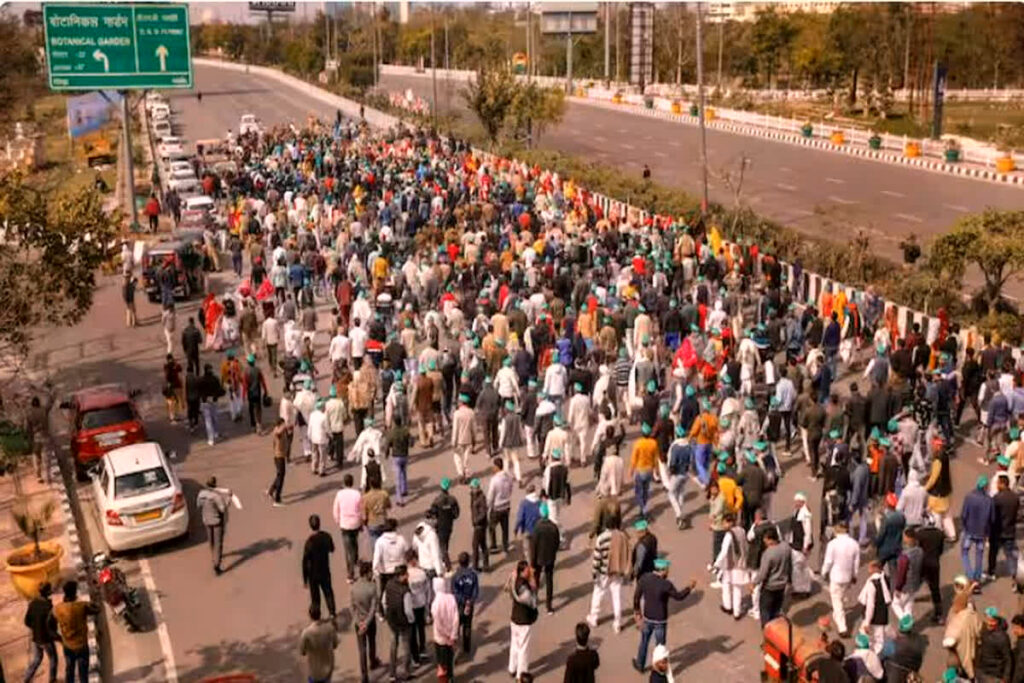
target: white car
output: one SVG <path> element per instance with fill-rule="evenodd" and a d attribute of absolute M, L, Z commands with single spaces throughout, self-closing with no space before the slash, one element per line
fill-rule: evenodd
<path fill-rule="evenodd" d="M 184 154 L 184 142 L 181 138 L 174 136 L 163 137 L 158 146 L 158 152 L 162 158 L 169 158 L 176 154 Z"/>
<path fill-rule="evenodd" d="M 170 160 L 167 166 L 168 173 L 173 175 L 176 172 L 187 171 L 195 173 L 192 165 L 189 161 L 182 159 L 176 159 L 174 160 Z"/>
<path fill-rule="evenodd" d="M 171 112 L 169 105 L 159 101 L 150 108 L 150 115 L 153 120 L 165 120 L 170 118 Z"/>
<path fill-rule="evenodd" d="M 190 211 L 200 211 L 213 212 L 215 205 L 213 199 L 208 196 L 198 194 L 182 198 L 184 199 L 183 210 Z"/>
<path fill-rule="evenodd" d="M 167 185 L 169 190 L 175 190 L 179 192 L 184 192 L 199 189 L 199 181 L 191 167 L 188 168 L 180 168 L 171 172 L 168 178 Z"/>
<path fill-rule="evenodd" d="M 172 128 L 169 120 L 163 119 L 164 120 L 155 121 L 152 126 L 153 135 L 158 140 L 172 136 Z"/>
<path fill-rule="evenodd" d="M 258 133 L 260 129 L 260 125 L 255 115 L 251 114 L 243 114 L 240 120 L 239 127 L 239 134 L 243 135 L 250 132 L 254 132 Z"/>
<path fill-rule="evenodd" d="M 99 470 L 93 477 L 93 492 L 104 539 L 111 551 L 117 552 L 143 547 L 188 534 L 189 516 L 182 486 L 169 465 L 159 444 L 152 442 L 145 442 L 114 449 L 106 453 L 99 462 Z"/>

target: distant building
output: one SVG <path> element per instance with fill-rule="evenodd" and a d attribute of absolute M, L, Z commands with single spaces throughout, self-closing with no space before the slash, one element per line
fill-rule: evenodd
<path fill-rule="evenodd" d="M 772 9 L 781 14 L 795 13 L 800 12 L 818 14 L 830 14 L 842 3 L 826 0 L 801 2 L 735 2 L 705 3 L 703 9 L 708 23 L 717 23 L 727 21 L 749 22 L 756 20 L 757 14 L 762 10 Z"/>

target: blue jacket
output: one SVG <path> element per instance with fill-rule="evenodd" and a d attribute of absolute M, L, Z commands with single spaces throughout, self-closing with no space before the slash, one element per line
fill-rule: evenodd
<path fill-rule="evenodd" d="M 984 490 L 974 488 L 964 499 L 961 514 L 962 532 L 973 538 L 989 538 L 995 513 L 994 503 Z"/>
<path fill-rule="evenodd" d="M 528 497 L 521 500 L 518 508 L 514 533 L 518 533 L 531 534 L 540 518 L 540 500 L 531 501 Z"/>
<path fill-rule="evenodd" d="M 457 569 L 452 579 L 451 585 L 453 595 L 460 610 L 464 610 L 467 603 L 475 603 L 479 598 L 479 580 L 476 572 L 468 567 Z"/>
<path fill-rule="evenodd" d="M 834 348 L 832 349 L 839 348 L 841 329 L 837 321 L 832 320 L 828 322 L 823 333 L 822 340 L 822 347 L 825 349 Z"/>
<path fill-rule="evenodd" d="M 898 557 L 902 548 L 902 537 L 906 522 L 904 515 L 900 511 L 892 510 L 885 515 L 875 540 L 878 559 L 885 562 Z"/>
<path fill-rule="evenodd" d="M 868 504 L 868 493 L 870 478 L 870 470 L 866 463 L 860 462 L 854 469 L 851 475 L 852 490 L 850 496 L 850 506 L 851 510 L 856 510 L 866 508 Z"/>

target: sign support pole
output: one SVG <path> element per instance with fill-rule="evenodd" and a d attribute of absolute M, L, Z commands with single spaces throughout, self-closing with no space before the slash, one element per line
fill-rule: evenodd
<path fill-rule="evenodd" d="M 135 197 L 134 170 L 130 112 L 128 101 L 129 92 L 125 90 L 121 91 L 122 120 L 124 143 L 123 155 L 126 163 L 126 181 L 128 193 L 128 202 L 130 206 L 131 224 L 131 229 L 135 231 L 139 230 L 138 216 Z"/>

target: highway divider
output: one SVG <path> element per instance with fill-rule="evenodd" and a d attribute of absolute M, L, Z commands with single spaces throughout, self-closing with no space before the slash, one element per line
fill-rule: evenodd
<path fill-rule="evenodd" d="M 834 295 L 842 290 L 850 301 L 864 302 L 865 288 L 845 284 L 819 274 L 796 268 L 793 264 L 778 260 L 786 277 L 786 286 L 800 302 L 812 302 L 816 307 L 823 292 L 830 291 Z M 239 71 L 259 74 L 305 93 L 314 98 L 342 109 L 343 113 L 358 116 L 358 103 L 340 97 L 274 69 L 196 58 L 194 63 Z M 577 197 L 588 206 L 598 211 L 600 215 L 613 221 L 624 220 L 636 225 L 666 225 L 676 221 L 673 217 L 653 214 L 614 198 L 577 186 Z M 883 300 L 883 309 L 878 324 L 883 325 L 891 316 L 895 318 L 898 334 L 903 338 L 916 322 L 930 343 L 939 332 L 939 317 L 916 311 L 891 300 Z M 404 121 L 400 119 L 366 106 L 364 115 L 369 123 L 387 129 Z M 515 164 L 525 173 L 532 166 L 520 160 L 500 157 L 474 147 L 474 155 L 490 164 Z M 723 241 L 723 246 L 731 250 L 736 244 Z M 755 266 L 759 269 L 765 255 L 761 254 Z"/>
<path fill-rule="evenodd" d="M 966 138 L 957 138 L 956 152 L 947 157 L 948 142 L 875 133 L 867 130 L 730 109 L 707 106 L 704 124 L 709 128 L 743 135 L 754 136 L 882 162 L 905 165 L 925 170 L 1020 186 L 1024 186 L 1024 164 L 1024 154 L 1006 154 L 989 145 Z M 699 125 L 695 100 L 631 93 L 581 80 L 569 101 L 689 125 Z M 419 71 L 412 66 L 381 65 L 381 74 L 430 78 L 431 70 Z M 438 69 L 438 77 L 465 82 L 476 75 L 471 71 Z M 554 87 L 564 86 L 564 78 L 534 77 L 535 82 Z"/>

